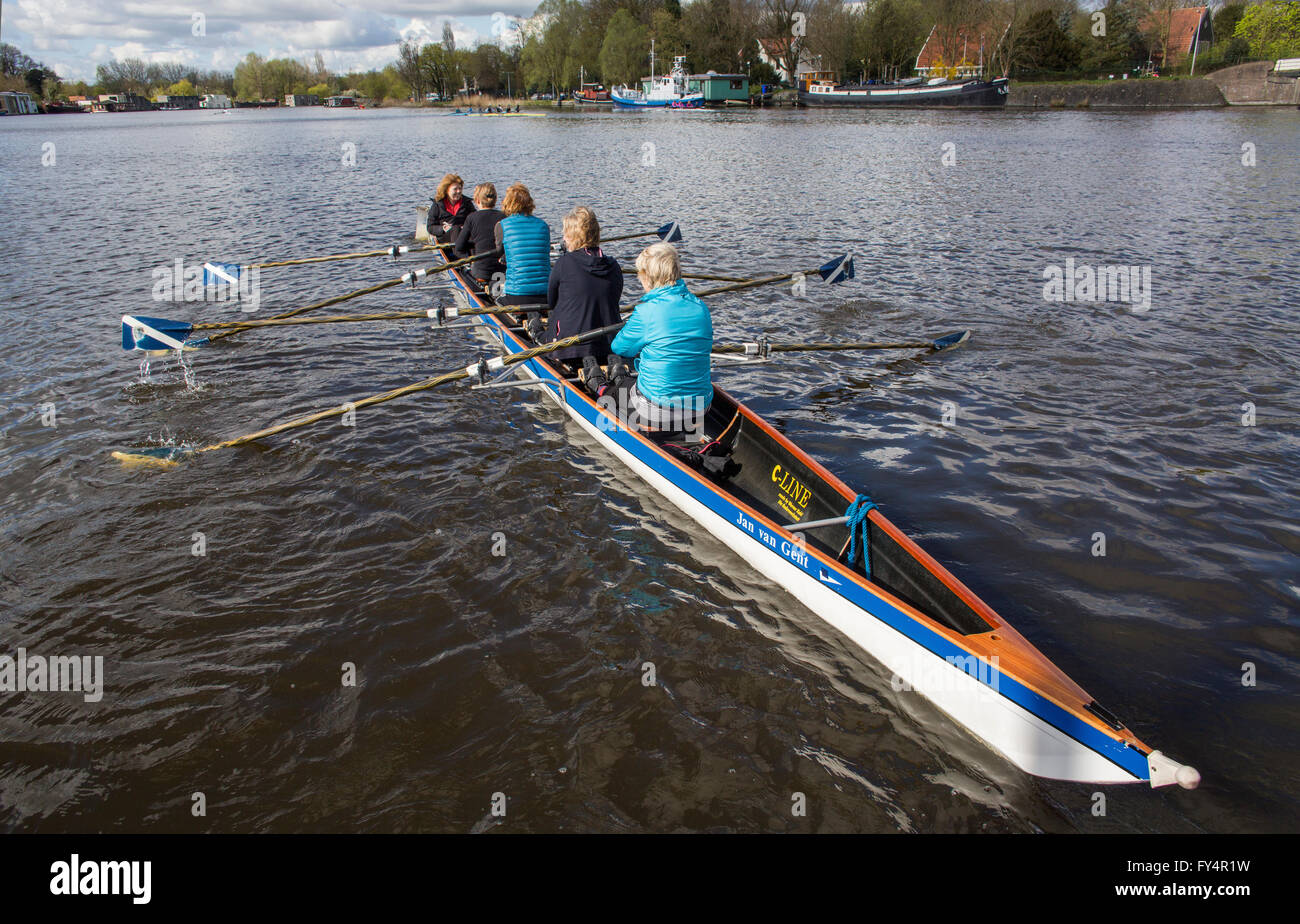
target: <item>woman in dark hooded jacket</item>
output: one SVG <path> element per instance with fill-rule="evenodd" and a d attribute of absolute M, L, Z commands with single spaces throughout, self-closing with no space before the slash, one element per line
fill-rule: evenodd
<path fill-rule="evenodd" d="M 600 229 L 594 211 L 584 206 L 577 206 L 563 220 L 563 234 L 566 251 L 555 262 L 550 272 L 547 298 L 549 313 L 546 341 L 552 341 L 618 323 L 620 319 L 619 304 L 623 289 L 623 273 L 616 260 L 603 254 L 599 245 Z M 563 360 L 582 360 L 590 380 L 600 364 L 605 362 L 610 352 L 610 337 L 601 338 L 557 351 L 553 357 Z"/>

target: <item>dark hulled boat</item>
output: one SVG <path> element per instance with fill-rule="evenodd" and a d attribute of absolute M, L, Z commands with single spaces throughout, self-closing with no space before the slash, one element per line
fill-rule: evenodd
<path fill-rule="evenodd" d="M 928 81 L 918 77 L 902 81 L 857 85 L 837 85 L 830 81 L 816 81 L 798 92 L 799 103 L 812 107 L 904 108 L 926 107 L 997 108 L 1004 106 L 1008 95 L 1008 79 L 1002 77 L 988 82 L 972 78 L 960 79 L 935 78 Z"/>

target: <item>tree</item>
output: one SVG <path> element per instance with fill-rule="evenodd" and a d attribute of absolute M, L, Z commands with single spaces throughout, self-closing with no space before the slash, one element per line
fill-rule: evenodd
<path fill-rule="evenodd" d="M 1213 34 L 1216 40 L 1216 49 L 1219 53 L 1223 64 L 1236 64 L 1245 61 L 1250 53 L 1249 41 L 1234 34 L 1236 26 L 1245 13 L 1245 3 L 1228 3 L 1215 14 L 1213 20 Z"/>
<path fill-rule="evenodd" d="M 1080 50 L 1074 39 L 1062 28 L 1054 11 L 1045 7 L 1029 15 L 1020 36 L 1020 61 L 1036 70 L 1067 71 L 1078 69 L 1080 61 Z"/>
<path fill-rule="evenodd" d="M 197 95 L 197 90 L 193 84 L 187 79 L 182 79 L 168 86 L 166 95 L 173 96 L 190 96 Z"/>
<path fill-rule="evenodd" d="M 0 47 L 0 74 L 7 76 L 21 76 L 34 67 L 40 66 L 37 62 L 11 44 L 3 43 Z"/>
<path fill-rule="evenodd" d="M 422 101 L 427 91 L 429 84 L 420 60 L 421 52 L 419 44 L 412 40 L 403 40 L 398 43 L 399 52 L 396 67 L 403 80 L 410 87 L 412 94 L 417 102 Z"/>
<path fill-rule="evenodd" d="M 534 18 L 537 23 L 528 27 L 521 62 L 525 78 L 530 85 L 549 86 L 558 99 L 561 88 L 575 82 L 579 64 L 574 52 L 580 25 L 585 12 L 581 3 L 576 0 L 545 0 L 538 8 Z"/>
<path fill-rule="evenodd" d="M 266 83 L 265 70 L 265 60 L 259 55 L 250 51 L 236 67 L 234 73 L 235 92 L 238 98 L 245 99 L 260 99 L 264 97 L 264 88 Z"/>
<path fill-rule="evenodd" d="M 743 72 L 751 68 L 757 56 L 758 16 L 754 0 L 694 0 L 682 10 L 681 23 L 692 65 L 699 73 L 711 69 L 721 72 Z"/>
<path fill-rule="evenodd" d="M 637 85 L 645 71 L 645 63 L 649 48 L 649 36 L 647 28 L 637 22 L 627 10 L 621 9 L 610 19 L 600 53 L 600 71 L 605 81 L 612 85 Z"/>
<path fill-rule="evenodd" d="M 1126 72 L 1147 59 L 1144 41 L 1137 28 L 1136 12 L 1127 0 L 1110 0 L 1099 12 L 1105 17 L 1097 22 L 1105 22 L 1105 35 L 1094 35 L 1093 17 L 1089 15 L 1081 20 L 1081 27 L 1087 37 L 1082 43 L 1081 67 L 1099 73 Z"/>
<path fill-rule="evenodd" d="M 818 69 L 831 71 L 843 78 L 855 75 L 864 56 L 860 48 L 864 44 L 860 22 L 865 16 L 865 11 L 860 8 L 847 6 L 840 0 L 814 0 L 808 14 L 807 31 L 807 51 L 818 61 Z"/>
<path fill-rule="evenodd" d="M 655 39 L 657 59 L 669 63 L 672 58 L 686 54 L 687 46 L 685 34 L 681 21 L 665 9 L 655 10 L 651 18 L 650 35 Z M 666 73 L 670 67 L 666 64 L 662 67 L 656 68 L 662 73 Z"/>
<path fill-rule="evenodd" d="M 860 26 L 864 33 L 863 50 L 863 69 L 868 76 L 889 77 L 910 74 L 932 24 L 918 0 L 873 0 Z"/>
<path fill-rule="evenodd" d="M 453 56 L 439 43 L 429 43 L 420 50 L 419 63 L 426 86 L 431 87 L 444 97 L 450 95 L 450 90 L 455 84 L 455 70 Z"/>
<path fill-rule="evenodd" d="M 1246 9 L 1236 25 L 1233 36 L 1247 41 L 1251 56 L 1262 59 L 1276 59 L 1300 56 L 1300 3 L 1269 0 Z"/>
<path fill-rule="evenodd" d="M 783 70 L 794 80 L 798 72 L 805 44 L 806 22 L 811 0 L 761 0 L 759 26 L 759 36 L 767 41 L 770 50 L 768 54 L 773 60 L 778 70 Z"/>
<path fill-rule="evenodd" d="M 96 66 L 97 83 L 103 87 L 105 93 L 115 93 L 128 92 L 143 93 L 149 85 L 148 68 L 143 60 L 136 58 L 128 58 L 121 61 L 115 61 Z"/>
<path fill-rule="evenodd" d="M 38 100 L 48 98 L 45 85 L 49 84 L 52 91 L 56 94 L 59 83 L 59 77 L 54 71 L 43 66 L 36 66 L 28 70 L 24 76 L 24 82 L 29 93 Z"/>

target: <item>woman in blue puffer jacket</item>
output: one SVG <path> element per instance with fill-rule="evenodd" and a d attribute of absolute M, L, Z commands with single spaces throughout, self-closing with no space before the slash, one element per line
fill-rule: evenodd
<path fill-rule="evenodd" d="M 503 290 L 495 299 L 499 305 L 546 305 L 551 266 L 550 259 L 550 233 L 547 223 L 533 215 L 534 203 L 528 188 L 516 182 L 506 192 L 501 209 L 505 216 L 496 226 L 495 239 L 498 246 L 505 248 L 501 260 L 506 266 Z"/>
<path fill-rule="evenodd" d="M 628 423 L 641 429 L 674 432 L 699 432 L 714 394 L 710 376 L 713 330 L 708 307 L 686 289 L 676 248 L 667 243 L 656 243 L 645 249 L 636 260 L 637 277 L 646 293 L 625 325 L 611 343 L 611 353 L 636 358 L 637 378 L 629 393 L 630 410 L 640 419 Z"/>

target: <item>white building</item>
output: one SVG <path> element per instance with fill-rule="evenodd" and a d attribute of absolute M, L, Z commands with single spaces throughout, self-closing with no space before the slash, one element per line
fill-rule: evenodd
<path fill-rule="evenodd" d="M 233 107 L 230 100 L 227 96 L 220 94 L 206 94 L 203 98 L 200 104 L 200 108 L 207 109 L 229 109 Z"/>

